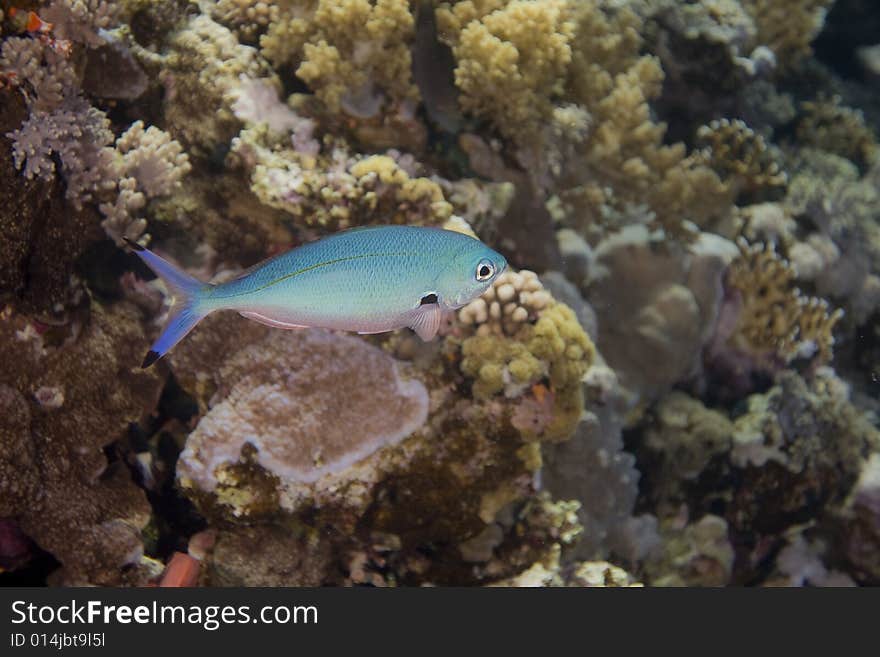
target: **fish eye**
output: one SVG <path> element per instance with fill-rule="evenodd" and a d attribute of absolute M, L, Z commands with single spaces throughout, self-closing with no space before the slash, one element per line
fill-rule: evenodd
<path fill-rule="evenodd" d="M 476 279 L 482 282 L 491 279 L 495 272 L 495 266 L 491 261 L 483 259 L 479 262 L 476 269 Z"/>

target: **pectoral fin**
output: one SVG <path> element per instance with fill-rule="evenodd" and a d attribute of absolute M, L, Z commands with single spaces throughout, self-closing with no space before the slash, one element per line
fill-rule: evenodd
<path fill-rule="evenodd" d="M 430 304 L 421 305 L 416 312 L 415 318 L 410 326 L 419 336 L 423 341 L 430 341 L 435 337 L 439 329 L 443 316 L 443 312 L 439 304 L 435 303 L 428 303 Z"/>

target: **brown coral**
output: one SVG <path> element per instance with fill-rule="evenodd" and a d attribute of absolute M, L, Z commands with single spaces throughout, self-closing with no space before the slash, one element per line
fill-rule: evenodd
<path fill-rule="evenodd" d="M 839 95 L 828 98 L 822 97 L 813 101 L 807 101 L 802 104 L 803 116 L 796 127 L 796 134 L 799 142 L 806 146 L 811 146 L 844 157 L 863 167 L 870 165 L 876 159 L 878 146 L 875 132 L 866 124 L 863 112 L 843 105 Z"/>
<path fill-rule="evenodd" d="M 821 362 L 830 362 L 834 343 L 833 328 L 842 315 L 842 310 L 830 311 L 828 303 L 822 299 L 806 297 L 793 284 L 796 274 L 790 264 L 778 255 L 772 247 L 761 244 L 751 246 L 740 240 L 740 257 L 731 264 L 726 277 L 727 284 L 738 293 L 740 306 L 737 322 L 730 339 L 732 345 L 759 359 L 779 360 L 786 363 L 797 357 L 814 357 Z"/>
<path fill-rule="evenodd" d="M 62 563 L 66 583 L 120 584 L 124 565 L 136 564 L 142 552 L 141 531 L 150 517 L 150 508 L 142 491 L 135 486 L 125 465 L 118 462 L 109 466 L 103 449 L 157 404 L 161 379 L 157 373 L 140 370 L 131 356 L 145 344 L 139 313 L 126 303 L 108 309 L 93 303 L 89 323 L 59 346 L 52 346 L 48 335 L 42 338 L 28 319 L 7 311 L 0 322 L 0 359 L 4 364 L 0 378 L 0 517 L 17 517 L 23 531 Z M 48 388 L 55 391 L 50 398 L 42 397 Z"/>
<path fill-rule="evenodd" d="M 697 133 L 698 140 L 703 147 L 702 155 L 706 161 L 724 180 L 729 182 L 737 189 L 748 194 L 754 194 L 768 188 L 784 187 L 788 177 L 773 157 L 764 138 L 750 128 L 741 120 L 720 119 L 700 128 Z"/>

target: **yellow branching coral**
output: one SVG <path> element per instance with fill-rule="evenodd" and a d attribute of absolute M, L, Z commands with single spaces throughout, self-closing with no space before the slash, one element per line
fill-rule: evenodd
<path fill-rule="evenodd" d="M 761 360 L 789 362 L 797 357 L 814 357 L 820 362 L 830 362 L 834 342 L 833 327 L 842 316 L 841 309 L 830 312 L 826 300 L 804 296 L 793 284 L 796 275 L 792 266 L 772 249 L 761 244 L 750 246 L 740 240 L 740 257 L 733 262 L 727 272 L 727 284 L 739 293 L 741 304 L 736 325 L 729 341 L 733 346 Z"/>
<path fill-rule="evenodd" d="M 774 52 L 780 65 L 784 68 L 796 63 L 810 53 L 810 44 L 821 29 L 827 10 L 834 0 L 742 0 L 742 6 L 752 18 L 757 30 L 756 45 L 765 45 Z"/>
<path fill-rule="evenodd" d="M 440 3 L 436 12 L 438 30 L 441 35 L 455 43 L 462 30 L 473 21 L 479 21 L 485 16 L 504 7 L 511 0 L 464 0 L 459 2 L 444 2 Z"/>
<path fill-rule="evenodd" d="M 538 312 L 526 312 L 526 317 L 516 322 L 510 316 L 506 322 L 488 317 L 482 325 L 491 328 L 464 339 L 462 347 L 461 371 L 474 380 L 473 389 L 476 397 L 488 397 L 502 393 L 508 398 L 526 397 L 518 402 L 521 406 L 514 419 L 527 434 L 534 424 L 524 419 L 528 416 L 545 416 L 547 424 L 539 423 L 541 437 L 545 439 L 561 438 L 569 434 L 580 419 L 584 407 L 582 379 L 595 359 L 595 347 L 579 323 L 575 313 L 568 306 L 557 301 L 541 289 L 533 291 L 530 305 L 542 307 Z M 503 281 L 490 292 L 496 300 L 500 289 L 511 287 L 510 281 Z M 474 319 L 468 315 L 477 311 L 472 307 L 465 315 L 466 320 Z M 534 296 L 547 295 L 538 303 Z M 524 282 L 532 282 L 531 276 L 524 276 Z"/>
<path fill-rule="evenodd" d="M 630 212 L 633 207 L 645 204 L 655 223 L 673 234 L 684 235 L 682 220 L 689 220 L 701 226 L 730 206 L 734 192 L 699 158 L 687 155 L 684 144 L 664 145 L 665 125 L 652 122 L 649 99 L 658 92 L 663 76 L 658 60 L 648 57 L 636 59 L 627 72 L 613 76 L 609 93 L 590 108 L 595 128 L 584 146 L 578 169 L 583 180 L 562 191 L 559 196 L 574 228 L 584 230 L 587 225 L 606 221 L 609 208 L 619 212 Z"/>
<path fill-rule="evenodd" d="M 456 83 L 462 92 L 460 100 L 463 109 L 475 115 L 491 119 L 502 134 L 514 138 L 524 130 L 534 129 L 553 112 L 552 100 L 562 95 L 567 68 L 571 61 L 570 41 L 574 32 L 574 23 L 565 19 L 565 0 L 545 0 L 541 2 L 514 0 L 501 10 L 495 11 L 478 20 L 472 20 L 463 27 L 453 48 L 457 62 L 455 73 Z"/>
<path fill-rule="evenodd" d="M 796 135 L 800 143 L 839 155 L 863 166 L 870 164 L 876 159 L 878 147 L 875 132 L 865 123 L 863 112 L 842 105 L 840 96 L 805 102 L 801 105 L 805 114 L 797 126 Z"/>
<path fill-rule="evenodd" d="M 642 23 L 640 18 L 630 10 L 624 9 L 612 14 L 606 14 L 595 1 L 589 0 L 581 2 L 569 2 L 568 9 L 576 27 L 575 35 L 571 42 L 572 58 L 567 85 L 571 100 L 592 109 L 600 101 L 608 96 L 619 82 L 615 80 L 616 76 L 626 73 L 640 59 L 641 35 Z M 652 97 L 659 90 L 659 83 L 662 79 L 662 72 L 648 76 L 645 80 L 653 79 L 653 86 L 646 87 L 645 94 Z"/>
<path fill-rule="evenodd" d="M 294 65 L 298 76 L 309 85 L 330 110 L 336 112 L 343 108 L 356 115 L 373 115 L 381 104 L 380 91 L 395 101 L 418 98 L 418 94 L 411 78 L 411 60 L 409 46 L 413 36 L 414 22 L 407 0 L 302 0 L 285 9 L 260 40 L 263 55 L 276 66 Z"/>
<path fill-rule="evenodd" d="M 480 0 L 441 5 L 437 12 L 441 35 L 451 44 L 456 60 L 456 82 L 462 92 L 460 102 L 464 110 L 488 121 L 512 143 L 521 165 L 536 177 L 553 178 L 539 181 L 540 188 L 555 186 L 558 216 L 582 231 L 592 223 L 607 223 L 609 214 L 624 215 L 639 207 L 658 225 L 682 236 L 685 220 L 702 225 L 727 211 L 734 193 L 700 158 L 688 155 L 683 144 L 665 145 L 666 126 L 653 120 L 649 101 L 660 93 L 664 74 L 658 59 L 640 54 L 642 20 L 630 9 L 613 8 L 594 0 Z"/>
<path fill-rule="evenodd" d="M 747 193 L 753 193 L 769 188 L 785 186 L 788 177 L 773 158 L 763 137 L 752 130 L 741 120 L 720 119 L 699 128 L 697 135 L 699 142 L 704 146 L 701 154 L 712 168 L 738 189 Z"/>
<path fill-rule="evenodd" d="M 660 93 L 664 74 L 657 58 L 640 55 L 642 21 L 628 9 L 606 14 L 595 2 L 570 2 L 570 10 L 577 27 L 572 44 L 573 54 L 568 83 L 569 97 L 589 110 L 595 128 L 583 146 L 583 161 L 577 165 L 584 175 L 581 182 L 562 193 L 573 201 L 575 213 L 588 222 L 601 218 L 608 208 L 623 211 L 643 204 L 654 217 L 654 223 L 674 234 L 682 235 L 683 219 L 702 225 L 728 207 L 732 198 L 731 190 L 697 158 L 688 155 L 683 144 L 664 144 L 666 125 L 653 121 L 649 101 Z"/>

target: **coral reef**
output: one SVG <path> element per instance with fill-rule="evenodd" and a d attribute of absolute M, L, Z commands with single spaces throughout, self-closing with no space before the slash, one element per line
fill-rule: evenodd
<path fill-rule="evenodd" d="M 880 435 L 864 413 L 852 405 L 850 388 L 827 368 L 821 368 L 810 382 L 789 371 L 779 376 L 778 383 L 766 393 L 749 396 L 744 410 L 732 419 L 681 393 L 674 393 L 655 408 L 654 424 L 638 461 L 662 464 L 643 480 L 641 495 L 648 495 L 663 519 L 660 533 L 671 531 L 682 539 L 689 531 L 688 514 L 721 513 L 712 542 L 720 541 L 726 555 L 731 551 L 729 542 L 732 536 L 736 558 L 731 570 L 730 558 L 725 556 L 724 579 L 712 583 L 749 580 L 757 563 L 775 564 L 781 573 L 788 573 L 787 584 L 824 584 L 818 575 L 795 575 L 805 564 L 794 566 L 795 559 L 821 565 L 819 544 L 841 551 L 852 549 L 853 561 L 836 562 L 840 571 L 870 582 L 876 575 L 875 565 L 865 568 L 864 556 L 870 553 L 873 535 L 860 520 L 872 515 L 864 513 L 864 494 L 871 490 L 871 460 L 864 455 L 877 453 Z M 679 463 L 683 444 L 692 446 L 686 464 Z M 647 582 L 666 577 L 667 566 L 650 566 L 660 569 Z M 664 549 L 670 549 L 673 543 L 663 540 Z M 774 575 L 767 583 L 781 583 Z M 799 536 L 805 530 L 809 539 Z"/>
<path fill-rule="evenodd" d="M 174 32 L 165 53 L 137 53 L 147 66 L 159 67 L 158 76 L 164 87 L 164 120 L 169 132 L 187 146 L 208 153 L 221 144 L 226 145 L 237 132 L 237 125 L 230 107 L 233 92 L 238 86 L 241 74 L 251 78 L 270 77 L 270 69 L 258 56 L 254 48 L 239 44 L 233 33 L 204 14 L 196 14 L 184 28 Z"/>
<path fill-rule="evenodd" d="M 116 140 L 114 161 L 107 165 L 118 185 L 119 193 L 115 202 L 101 204 L 99 208 L 105 217 L 102 225 L 109 236 L 121 246 L 123 238 L 134 240 L 140 237 L 146 225 L 146 220 L 132 215 L 143 208 L 150 199 L 167 195 L 181 186 L 181 178 L 191 170 L 188 157 L 178 142 L 172 140 L 168 134 L 152 125 L 144 131 L 143 121 L 136 121 Z"/>
<path fill-rule="evenodd" d="M 240 521 L 282 541 L 301 540 L 311 545 L 324 570 L 310 576 L 293 570 L 279 582 L 336 581 L 340 568 L 359 580 L 374 570 L 384 572 L 382 583 L 426 581 L 444 582 L 453 577 L 490 581 L 502 578 L 542 558 L 548 541 L 540 535 L 549 531 L 557 542 L 570 543 L 579 535 L 572 511 L 580 504 L 558 507 L 546 496 L 536 508 L 533 474 L 542 465 L 534 427 L 517 428 L 517 404 L 490 399 L 476 404 L 457 397 L 448 381 L 462 378 L 455 368 L 422 370 L 356 338 L 309 330 L 288 335 L 245 322 L 242 327 L 211 319 L 172 355 L 175 374 L 206 412 L 188 438 L 176 470 L 180 486 L 201 510 L 223 526 Z M 230 577 L 228 561 L 244 547 L 239 529 L 218 534 L 213 563 L 221 582 Z M 447 547 L 458 561 L 466 553 L 470 558 L 451 573 L 433 562 L 423 563 L 427 540 Z M 551 391 L 544 389 L 551 406 L 539 410 L 551 425 L 569 411 L 553 407 Z M 350 555 L 348 565 L 327 561 L 328 553 Z M 279 532 L 279 528 L 299 527 L 295 539 Z M 202 377 L 206 360 L 212 362 L 213 378 Z M 222 544 L 228 549 L 219 566 L 217 551 Z M 338 401 L 346 398 L 346 412 L 340 413 Z M 565 438 L 548 432 L 540 439 Z"/>
<path fill-rule="evenodd" d="M 514 427 L 550 438 L 567 438 L 579 420 L 583 405 L 582 379 L 595 358 L 595 347 L 580 325 L 573 310 L 564 304 L 555 301 L 544 291 L 537 289 L 529 293 L 528 302 L 520 294 L 519 302 L 526 305 L 511 309 L 509 320 L 505 321 L 503 310 L 496 300 L 508 294 L 508 288 L 515 287 L 516 275 L 521 285 L 538 283 L 537 279 L 519 273 L 497 278 L 488 292 L 471 306 L 460 311 L 466 321 L 479 323 L 474 335 L 465 338 L 462 343 L 461 372 L 474 379 L 473 392 L 476 397 L 491 397 L 502 393 L 508 399 L 519 397 L 529 389 L 534 399 L 529 401 L 530 408 L 513 416 Z M 484 318 L 480 313 L 484 305 L 488 308 Z"/>
<path fill-rule="evenodd" d="M 880 584 L 879 405 L 880 236 L 876 30 L 880 14 L 872 4 L 824 0 L 158 0 L 34 0 L 0 8 L 0 583 L 16 575 L 55 585 L 197 585 L 824 586 Z M 153 369 L 141 370 L 137 359 L 169 315 L 168 291 L 122 247 L 139 241 L 203 281 L 226 281 L 266 258 L 338 231 L 380 224 L 440 227 L 478 237 L 511 263 L 483 295 L 444 317 L 437 338 L 425 344 L 409 330 L 369 336 L 318 330 L 279 331 L 224 312 L 208 317 Z"/>

